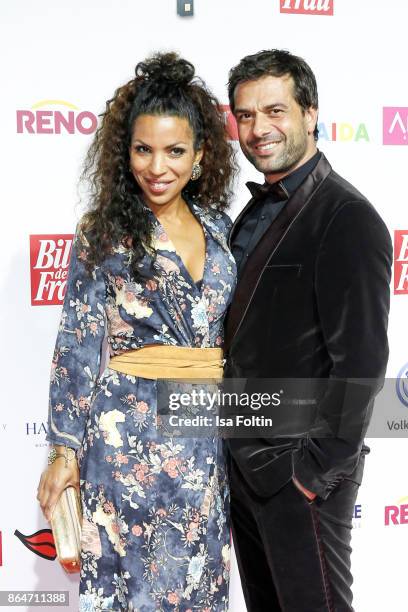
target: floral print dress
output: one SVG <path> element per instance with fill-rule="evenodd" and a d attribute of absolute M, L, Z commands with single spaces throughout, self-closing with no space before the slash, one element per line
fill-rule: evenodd
<path fill-rule="evenodd" d="M 53 361 L 50 395 L 48 440 L 55 444 L 65 444 L 78 450 L 83 517 L 80 589 L 80 611 L 99 610 L 136 611 L 215 612 L 228 610 L 229 556 L 230 552 L 229 503 L 222 441 L 209 437 L 193 439 L 161 436 L 156 427 L 156 381 L 128 375 L 100 366 L 105 337 L 111 356 L 152 344 L 192 347 L 219 347 L 223 341 L 223 319 L 236 283 L 236 266 L 225 240 L 231 223 L 225 214 L 211 209 L 205 211 L 193 202 L 188 204 L 202 226 L 206 241 L 206 255 L 202 286 L 195 284 L 162 227 L 149 208 L 144 209 L 152 216 L 154 257 L 146 254 L 140 264 L 143 281 L 135 281 L 130 272 L 130 251 L 119 245 L 90 275 L 85 269 L 86 251 L 80 235 L 76 235 L 72 252 L 66 292 Z"/>

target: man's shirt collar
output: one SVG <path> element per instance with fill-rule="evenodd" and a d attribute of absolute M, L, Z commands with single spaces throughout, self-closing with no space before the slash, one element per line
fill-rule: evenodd
<path fill-rule="evenodd" d="M 253 198 L 257 199 L 269 196 L 275 201 L 287 200 L 290 196 L 300 185 L 306 177 L 314 168 L 317 164 L 321 156 L 320 151 L 317 151 L 310 159 L 301 166 L 277 182 L 272 184 L 267 182 L 260 184 L 250 181 L 245 184 L 247 186 Z"/>

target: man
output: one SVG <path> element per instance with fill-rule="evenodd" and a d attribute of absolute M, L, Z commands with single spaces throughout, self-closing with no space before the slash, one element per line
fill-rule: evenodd
<path fill-rule="evenodd" d="M 227 378 L 324 379 L 324 391 L 317 399 L 316 423 L 326 423 L 333 436 L 290 438 L 229 439 L 228 444 L 231 456 L 231 498 L 234 541 L 247 607 L 250 612 L 344 612 L 352 610 L 350 559 L 351 521 L 367 448 L 362 440 L 374 397 L 383 382 L 388 357 L 387 328 L 392 250 L 388 231 L 374 208 L 360 192 L 333 171 L 325 157 L 316 149 L 318 105 L 316 80 L 307 62 L 285 51 L 271 50 L 246 57 L 230 71 L 229 88 L 230 106 L 237 120 L 240 145 L 245 156 L 265 176 L 265 185 L 247 184 L 253 197 L 235 221 L 229 240 L 239 268 L 238 285 L 226 324 Z M 354 384 L 350 379 L 369 379 L 367 385 Z"/>

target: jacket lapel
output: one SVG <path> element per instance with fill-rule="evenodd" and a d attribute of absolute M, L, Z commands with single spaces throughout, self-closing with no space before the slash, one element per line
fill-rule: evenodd
<path fill-rule="evenodd" d="M 331 166 L 322 153 L 321 158 L 314 169 L 306 178 L 297 190 L 292 194 L 287 203 L 261 239 L 249 257 L 238 282 L 231 306 L 227 317 L 224 349 L 228 350 L 241 325 L 252 299 L 264 269 L 276 252 L 291 226 L 310 201 L 318 188 L 331 171 Z M 238 217 L 231 230 L 231 236 L 245 213 L 253 202 L 252 198 Z"/>

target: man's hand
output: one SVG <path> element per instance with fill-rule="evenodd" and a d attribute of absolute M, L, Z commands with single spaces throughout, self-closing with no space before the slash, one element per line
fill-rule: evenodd
<path fill-rule="evenodd" d="M 311 501 L 312 501 L 316 498 L 316 494 L 309 490 L 304 487 L 298 480 L 295 476 L 292 476 L 292 480 L 295 486 Z"/>

